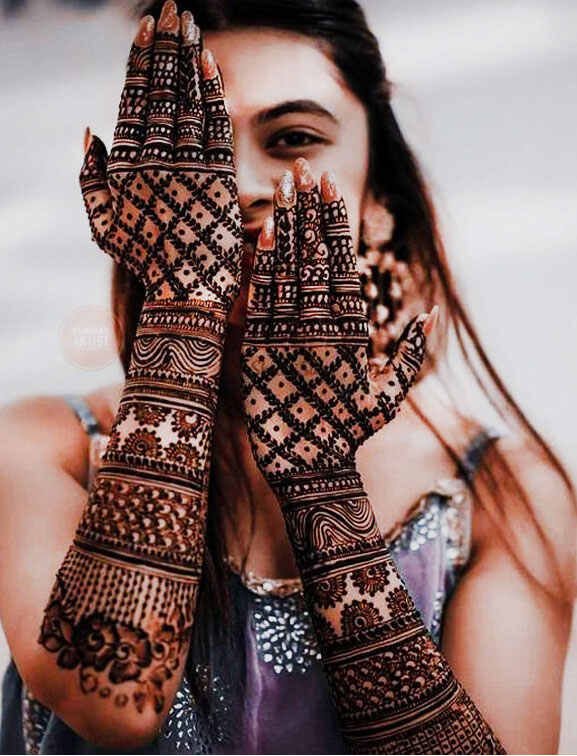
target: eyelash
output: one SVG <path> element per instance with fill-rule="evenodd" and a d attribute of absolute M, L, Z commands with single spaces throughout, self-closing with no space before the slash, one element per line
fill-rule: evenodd
<path fill-rule="evenodd" d="M 326 143 L 326 140 L 321 137 L 299 130 L 295 130 L 282 133 L 276 137 L 267 144 L 267 149 L 272 150 L 278 149 L 286 151 L 293 151 L 307 148 L 315 144 Z M 307 144 L 278 146 L 279 141 L 286 137 L 302 136 L 309 140 Z"/>

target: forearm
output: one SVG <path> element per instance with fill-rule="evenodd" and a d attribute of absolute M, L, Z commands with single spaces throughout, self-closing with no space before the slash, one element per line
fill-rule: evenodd
<path fill-rule="evenodd" d="M 288 532 L 302 576 L 304 590 L 314 623 L 329 685 L 345 739 L 353 753 L 504 753 L 502 746 L 460 684 L 424 626 L 377 526 L 373 511 L 356 470 L 317 474 L 287 481 L 277 488 Z"/>
<path fill-rule="evenodd" d="M 102 464 L 90 488 L 88 502 L 67 555 L 61 567 L 47 607 L 39 639 L 47 651 L 56 653 L 58 667 L 78 670 L 81 693 L 98 692 L 91 705 L 103 700 L 142 712 L 151 704 L 157 714 L 167 707 L 165 682 L 173 677 L 187 651 L 202 567 L 210 454 L 224 337 L 225 311 L 217 306 L 209 310 L 206 303 L 145 303 L 138 326 L 129 372 Z"/>

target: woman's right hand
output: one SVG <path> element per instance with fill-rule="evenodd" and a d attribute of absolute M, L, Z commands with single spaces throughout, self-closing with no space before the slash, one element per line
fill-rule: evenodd
<path fill-rule="evenodd" d="M 165 2 L 156 30 L 152 16 L 142 19 L 129 56 L 127 76 L 110 158 L 102 141 L 91 135 L 79 180 L 95 242 L 117 262 L 127 267 L 141 281 L 150 300 L 201 300 L 203 304 L 230 309 L 239 291 L 242 244 L 242 229 L 233 158 L 232 124 L 226 109 L 222 79 L 210 52 L 202 50 L 200 31 L 188 11 L 180 19 L 175 1 Z"/>

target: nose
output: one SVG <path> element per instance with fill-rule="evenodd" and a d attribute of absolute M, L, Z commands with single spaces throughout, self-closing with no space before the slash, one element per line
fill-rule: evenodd
<path fill-rule="evenodd" d="M 258 226 L 262 225 L 265 217 L 273 213 L 273 199 L 276 183 L 280 177 L 280 172 L 273 173 L 256 147 L 241 139 L 235 142 L 235 159 L 239 204 L 245 225 Z"/>

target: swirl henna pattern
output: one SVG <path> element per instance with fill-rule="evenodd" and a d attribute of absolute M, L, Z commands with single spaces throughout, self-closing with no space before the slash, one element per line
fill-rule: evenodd
<path fill-rule="evenodd" d="M 454 675 L 424 626 L 380 532 L 355 465 L 355 451 L 370 436 L 393 418 L 423 363 L 426 341 L 423 315 L 410 320 L 380 377 L 371 380 L 368 365 L 368 324 L 363 311 L 359 277 L 345 207 L 329 175 L 323 174 L 320 193 L 315 185 L 298 191 L 296 202 L 286 188 L 292 177 L 284 176 L 285 191 L 276 194 L 274 225 L 266 224 L 258 244 L 253 267 L 242 362 L 244 402 L 254 458 L 278 498 L 303 581 L 303 587 L 318 638 L 327 677 L 344 737 L 352 753 L 503 753 L 501 745 Z"/>
<path fill-rule="evenodd" d="M 200 71 L 200 34 L 189 13 L 179 19 L 174 3 L 167 2 L 154 40 L 154 19 L 144 18 L 131 52 L 114 145 L 108 161 L 101 141 L 92 138 L 80 178 L 93 235 L 101 248 L 136 275 L 146 290 L 125 386 L 108 445 L 73 542 L 59 570 L 38 639 L 64 669 L 78 669 L 82 693 L 94 693 L 120 707 L 132 706 L 141 713 L 150 703 L 157 714 L 167 706 L 166 685 L 186 657 L 202 566 L 211 447 L 227 314 L 239 290 L 242 234 L 232 155 L 232 131 L 224 100 L 222 82 L 215 65 L 204 52 Z"/>

